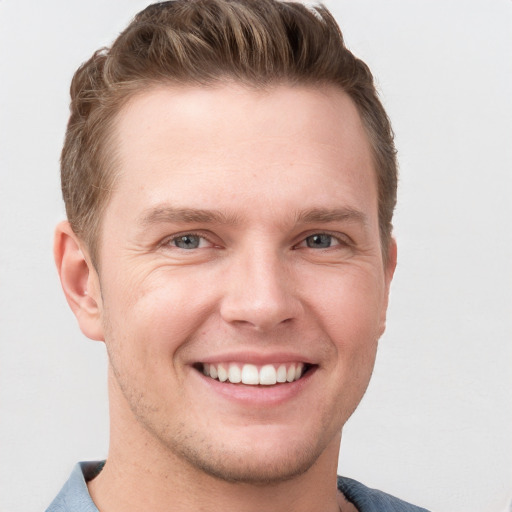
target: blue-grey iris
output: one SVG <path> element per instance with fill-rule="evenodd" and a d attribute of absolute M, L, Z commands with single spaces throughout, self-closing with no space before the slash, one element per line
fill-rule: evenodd
<path fill-rule="evenodd" d="M 184 249 L 194 249 L 199 247 L 200 241 L 200 237 L 196 235 L 184 235 L 174 239 L 174 244 L 178 247 Z"/>
<path fill-rule="evenodd" d="M 327 234 L 316 234 L 306 238 L 306 242 L 308 247 L 313 248 L 327 248 L 331 246 L 332 236 Z"/>

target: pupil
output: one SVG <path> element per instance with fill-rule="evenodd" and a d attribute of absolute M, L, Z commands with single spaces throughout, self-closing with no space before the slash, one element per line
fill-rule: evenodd
<path fill-rule="evenodd" d="M 192 235 L 185 235 L 176 239 L 175 244 L 177 247 L 186 249 L 197 248 L 199 245 L 199 237 Z"/>
<path fill-rule="evenodd" d="M 310 237 L 308 237 L 307 243 L 308 247 L 317 248 L 326 248 L 330 247 L 331 237 L 330 235 L 324 234 L 316 234 L 318 235 L 313 235 Z"/>

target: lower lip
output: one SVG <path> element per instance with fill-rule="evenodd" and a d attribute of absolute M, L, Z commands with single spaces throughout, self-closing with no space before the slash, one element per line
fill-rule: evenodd
<path fill-rule="evenodd" d="M 199 378 L 201 382 L 214 392 L 229 400 L 253 407 L 262 406 L 278 405 L 290 400 L 303 391 L 310 382 L 317 369 L 316 366 L 310 368 L 299 380 L 289 383 L 285 383 L 268 386 L 261 385 L 255 386 L 240 384 L 234 384 L 227 382 L 221 382 L 206 376 L 193 368 L 193 372 Z"/>

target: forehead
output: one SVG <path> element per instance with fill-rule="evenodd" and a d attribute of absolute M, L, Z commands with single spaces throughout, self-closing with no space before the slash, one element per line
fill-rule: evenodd
<path fill-rule="evenodd" d="M 130 149 L 135 141 L 144 144 L 149 143 L 157 147 L 163 142 L 165 146 L 172 142 L 185 150 L 190 149 L 196 139 L 203 149 L 207 138 L 212 144 L 233 145 L 242 142 L 246 143 L 266 136 L 268 143 L 272 137 L 280 144 L 307 134 L 311 142 L 330 143 L 344 153 L 344 158 L 351 155 L 360 156 L 353 142 L 367 141 L 367 136 L 357 109 L 349 96 L 340 89 L 333 86 L 312 87 L 283 85 L 260 89 L 234 84 L 220 86 L 202 87 L 185 87 L 157 86 L 136 94 L 123 107 L 117 117 L 115 133 L 121 151 Z"/>
<path fill-rule="evenodd" d="M 347 95 L 336 87 L 293 87 L 284 85 L 258 90 L 232 84 L 219 87 L 157 87 L 133 97 L 123 108 L 117 118 L 114 135 L 119 175 L 112 198 L 119 194 L 153 204 L 170 201 L 186 202 L 186 197 L 201 202 L 204 208 L 218 207 L 219 202 L 227 204 L 229 199 L 238 200 L 234 207 L 240 207 L 241 199 L 253 200 L 255 195 L 266 191 L 268 206 L 273 201 L 285 202 L 291 198 L 315 196 L 317 201 L 346 201 L 351 194 L 367 194 L 369 202 L 376 203 L 376 182 L 368 139 L 356 107 Z"/>

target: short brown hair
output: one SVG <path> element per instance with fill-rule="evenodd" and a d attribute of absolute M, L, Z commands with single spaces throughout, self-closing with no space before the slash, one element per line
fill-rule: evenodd
<path fill-rule="evenodd" d="M 385 258 L 391 235 L 393 211 L 396 203 L 397 173 L 396 154 L 390 122 L 378 97 L 369 67 L 346 48 L 341 31 L 330 12 L 323 6 L 307 7 L 300 3 L 275 0 L 173 0 L 150 5 L 138 14 L 110 47 L 98 51 L 76 71 L 71 84 L 71 112 L 61 159 L 62 190 L 68 218 L 74 231 L 87 244 L 94 262 L 98 252 L 97 242 L 102 214 L 113 187 L 115 160 L 115 151 L 108 145 L 116 115 L 128 99 L 150 86 L 158 84 L 185 85 L 204 85 L 233 81 L 254 87 L 268 87 L 280 83 L 312 85 L 334 84 L 349 95 L 360 113 L 372 148 L 378 184 L 378 207 L 381 242 Z"/>

